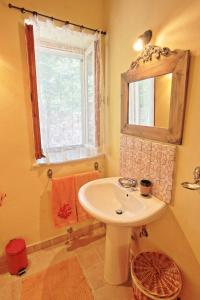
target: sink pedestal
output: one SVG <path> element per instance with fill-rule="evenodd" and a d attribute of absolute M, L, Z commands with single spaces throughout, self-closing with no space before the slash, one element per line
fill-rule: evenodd
<path fill-rule="evenodd" d="M 106 238 L 105 255 L 104 278 L 107 283 L 114 285 L 118 285 L 123 283 L 128 280 L 129 270 L 129 250 L 131 238 L 131 227 L 127 227 L 112 225 L 107 224 L 106 229 Z"/>

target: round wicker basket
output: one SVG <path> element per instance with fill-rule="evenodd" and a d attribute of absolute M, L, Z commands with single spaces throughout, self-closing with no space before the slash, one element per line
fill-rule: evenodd
<path fill-rule="evenodd" d="M 132 278 L 134 287 L 134 292 L 137 299 L 166 299 L 176 299 L 180 292 L 182 285 L 181 275 L 179 270 L 177 266 L 174 261 L 164 254 L 156 252 L 143 252 L 138 255 L 132 262 L 131 269 Z M 141 296 L 144 295 L 144 297 Z"/>

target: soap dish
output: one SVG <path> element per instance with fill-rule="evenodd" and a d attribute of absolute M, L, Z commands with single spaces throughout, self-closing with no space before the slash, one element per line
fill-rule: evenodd
<path fill-rule="evenodd" d="M 192 190 L 196 190 L 200 189 L 200 184 L 198 183 L 197 183 L 184 182 L 180 184 L 185 188 Z"/>
<path fill-rule="evenodd" d="M 121 178 L 119 178 L 118 181 L 121 186 L 125 188 L 129 188 L 136 187 L 137 185 L 137 180 L 135 179 L 123 177 Z"/>

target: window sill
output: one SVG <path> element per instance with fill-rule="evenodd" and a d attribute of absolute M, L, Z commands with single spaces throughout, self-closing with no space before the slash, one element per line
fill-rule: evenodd
<path fill-rule="evenodd" d="M 59 166 L 66 165 L 74 163 L 82 162 L 86 161 L 93 160 L 105 157 L 105 154 L 103 153 L 99 154 L 96 154 L 98 155 L 83 158 L 71 160 L 69 160 L 62 162 L 48 163 L 46 162 L 42 163 L 36 162 L 32 164 L 32 167 L 33 169 L 42 167 L 55 166 Z"/>

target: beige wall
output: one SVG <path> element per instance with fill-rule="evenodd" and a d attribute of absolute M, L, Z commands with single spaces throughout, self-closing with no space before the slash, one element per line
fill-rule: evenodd
<path fill-rule="evenodd" d="M 199 37 L 200 17 L 200 1 L 188 0 L 172 0 L 166 1 L 154 0 L 150 1 L 146 0 L 106 0 L 107 28 L 109 34 L 107 38 L 107 59 L 108 63 L 107 74 L 107 130 L 107 165 L 108 175 L 119 175 L 120 98 L 120 74 L 128 69 L 131 63 L 135 58 L 137 53 L 132 50 L 132 45 L 138 35 L 149 29 L 153 29 L 154 40 L 155 44 L 172 48 L 191 49 L 192 53 L 188 93 L 188 98 L 186 112 L 183 145 L 178 147 L 177 155 L 176 172 L 174 182 L 174 189 L 173 202 L 168 211 L 161 220 L 149 226 L 149 231 L 150 235 L 148 239 L 139 242 L 139 249 L 160 249 L 172 256 L 182 269 L 184 278 L 184 284 L 182 300 L 200 300 L 200 225 L 200 191 L 190 191 L 182 188 L 180 185 L 181 181 L 192 180 L 192 174 L 194 167 L 200 164 L 200 140 L 198 132 L 200 132 L 200 104 L 199 100 L 200 88 L 198 81 L 200 74 L 200 41 Z"/>
<path fill-rule="evenodd" d="M 0 256 L 3 251 L 5 245 L 8 240 L 15 237 L 20 236 L 24 237 L 28 244 L 43 240 L 65 232 L 65 229 L 61 230 L 56 230 L 52 224 L 49 194 L 51 184 L 48 182 L 46 174 L 48 167 L 32 167 L 34 160 L 33 135 L 28 72 L 23 22 L 23 17 L 19 11 L 8 9 L 7 5 L 8 1 L 0 0 L 0 113 L 0 191 L 6 192 L 7 198 L 0 210 Z M 40 11 L 61 18 L 96 28 L 102 28 L 102 0 L 61 0 L 57 1 L 49 0 L 31 0 L 21 1 L 15 0 L 15 4 L 21 6 Z M 60 176 L 66 174 L 74 173 L 92 169 L 94 161 L 86 161 L 86 162 L 66 164 L 61 166 L 52 166 L 54 176 Z M 100 164 L 103 168 L 103 159 L 100 159 Z"/>

